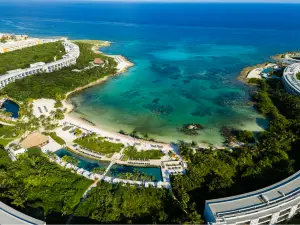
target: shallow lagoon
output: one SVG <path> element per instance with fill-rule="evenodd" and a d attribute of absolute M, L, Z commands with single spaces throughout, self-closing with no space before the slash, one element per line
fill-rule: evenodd
<path fill-rule="evenodd" d="M 112 46 L 102 50 L 107 53 L 123 55 L 135 63 L 135 66 L 126 73 L 112 79 L 106 83 L 96 86 L 76 95 L 72 99 L 78 106 L 76 112 L 104 128 L 115 131 L 122 129 L 129 132 L 135 129 L 142 133 L 147 132 L 150 136 L 162 141 L 193 140 L 220 144 L 223 140 L 219 132 L 221 126 L 230 126 L 242 129 L 259 130 L 266 125 L 262 117 L 258 115 L 249 103 L 249 88 L 235 80 L 243 68 L 270 60 L 270 55 L 300 49 L 300 5 L 294 4 L 207 4 L 174 4 L 134 3 L 130 4 L 98 3 L 39 3 L 33 4 L 1 3 L 2 10 L 0 28 L 3 32 L 24 33 L 36 36 L 67 36 L 73 39 L 93 39 L 108 40 L 114 42 Z M 191 137 L 177 132 L 184 123 L 201 123 L 205 128 L 199 136 Z M 289 18 L 293 14 L 293 21 Z"/>

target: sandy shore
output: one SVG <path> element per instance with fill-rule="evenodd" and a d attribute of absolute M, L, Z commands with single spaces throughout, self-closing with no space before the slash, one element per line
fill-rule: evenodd
<path fill-rule="evenodd" d="M 128 145 L 134 145 L 139 144 L 136 146 L 138 150 L 139 149 L 149 150 L 154 148 L 153 146 L 159 145 L 161 149 L 166 150 L 171 150 L 178 154 L 177 146 L 171 146 L 170 144 L 147 141 L 147 140 L 133 138 L 127 135 L 123 135 L 119 133 L 115 132 L 111 132 L 100 128 L 93 124 L 93 122 L 84 119 L 79 116 L 69 114 L 74 110 L 75 106 L 69 102 L 67 100 L 70 95 L 106 81 L 113 76 L 126 72 L 128 68 L 129 68 L 135 65 L 123 56 L 119 55 L 106 55 L 113 58 L 118 64 L 117 66 L 118 72 L 115 74 L 101 78 L 93 82 L 81 87 L 79 87 L 67 93 L 66 94 L 65 100 L 63 100 L 63 104 L 66 109 L 67 107 L 67 112 L 65 116 L 64 122 L 70 123 L 82 128 L 83 129 L 91 131 L 96 133 L 102 136 L 112 138 L 111 142 L 121 142 Z M 110 42 L 99 41 L 102 43 L 92 40 L 77 40 L 75 41 L 93 44 L 92 50 L 98 54 L 104 54 L 98 50 L 103 46 L 108 46 L 112 43 Z M 116 141 L 117 138 L 121 141 Z"/>
<path fill-rule="evenodd" d="M 240 75 L 237 79 L 245 83 L 247 83 L 247 77 L 249 73 L 253 70 L 258 68 L 262 68 L 268 65 L 270 63 L 264 63 L 260 64 L 252 66 L 247 67 L 242 70 Z"/>
<path fill-rule="evenodd" d="M 74 105 L 73 105 L 67 101 L 68 97 L 73 94 L 75 93 L 91 87 L 98 84 L 102 83 L 106 81 L 110 78 L 116 75 L 126 72 L 129 68 L 134 66 L 134 64 L 128 60 L 123 56 L 119 55 L 106 55 L 113 58 L 114 58 L 117 63 L 118 63 L 117 67 L 118 71 L 116 74 L 110 75 L 99 79 L 86 85 L 77 88 L 72 91 L 68 92 L 65 96 L 65 101 L 64 99 L 63 103 L 66 109 L 67 107 L 67 112 L 69 113 L 74 110 Z M 96 53 L 97 54 L 103 54 L 103 52 L 99 51 L 99 47 L 100 48 L 104 46 L 110 46 L 112 42 L 107 41 L 89 40 L 72 40 L 75 42 L 79 42 L 93 44 L 92 49 L 92 51 Z"/>
<path fill-rule="evenodd" d="M 163 150 L 170 150 L 174 151 L 175 150 L 177 154 L 177 149 L 169 144 L 165 143 L 158 143 L 145 140 L 141 139 L 137 139 L 132 137 L 115 132 L 112 132 L 105 130 L 93 125 L 89 122 L 77 117 L 78 116 L 71 115 L 69 114 L 65 116 L 64 122 L 70 123 L 81 128 L 82 129 L 94 132 L 104 137 L 106 137 L 111 138 L 110 142 L 114 142 L 118 143 L 121 142 L 128 145 L 136 145 L 137 149 L 141 149 L 148 150 L 156 148 L 152 146 L 156 145 L 155 146 L 159 145 Z M 115 140 L 119 138 L 119 141 Z"/>

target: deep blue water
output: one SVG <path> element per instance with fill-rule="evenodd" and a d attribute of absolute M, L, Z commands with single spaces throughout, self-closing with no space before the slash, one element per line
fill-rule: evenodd
<path fill-rule="evenodd" d="M 265 121 L 249 104 L 249 88 L 235 80 L 244 67 L 270 60 L 269 56 L 282 52 L 300 49 L 300 5 L 294 4 L 177 4 L 141 3 L 35 3 L 30 4 L 0 3 L 0 32 L 25 33 L 36 36 L 67 36 L 73 39 L 97 39 L 113 41 L 113 45 L 102 50 L 107 53 L 123 55 L 135 63 L 134 67 L 127 72 L 105 83 L 86 90 L 71 99 L 78 104 L 77 112 L 103 127 L 115 131 L 122 129 L 128 132 L 135 129 L 142 133 L 146 133 L 158 140 L 173 141 L 180 139 L 202 141 L 218 144 L 223 140 L 219 131 L 222 126 L 229 126 L 242 129 L 259 130 L 265 126 Z M 201 123 L 205 128 L 199 136 L 192 137 L 181 134 L 178 130 L 184 123 Z"/>
<path fill-rule="evenodd" d="M 19 109 L 19 105 L 12 101 L 8 100 L 7 100 L 3 103 L 2 108 L 6 110 L 5 111 L 12 113 L 12 118 L 18 118 Z"/>

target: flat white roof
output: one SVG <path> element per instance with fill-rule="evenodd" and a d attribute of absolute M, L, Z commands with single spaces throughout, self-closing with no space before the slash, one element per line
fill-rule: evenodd
<path fill-rule="evenodd" d="M 252 192 L 230 197 L 206 201 L 212 212 L 216 218 L 221 218 L 224 216 L 229 217 L 239 213 L 247 214 L 248 212 L 259 209 L 258 211 L 260 211 L 266 207 L 273 205 L 278 205 L 289 198 L 293 199 L 292 198 L 296 196 L 300 196 L 300 171 L 282 181 L 275 184 L 271 186 Z M 264 200 L 270 200 L 268 205 Z"/>
<path fill-rule="evenodd" d="M 8 224 L 21 225 L 25 224 L 42 225 L 46 224 L 44 221 L 38 220 L 34 218 L 24 214 L 16 210 L 1 202 L 0 203 L 0 224 Z"/>

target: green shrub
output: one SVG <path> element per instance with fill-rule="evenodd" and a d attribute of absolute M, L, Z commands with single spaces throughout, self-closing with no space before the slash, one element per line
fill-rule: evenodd
<path fill-rule="evenodd" d="M 254 135 L 253 132 L 244 130 L 245 131 L 237 131 L 237 135 L 236 136 L 238 141 L 240 141 L 244 143 L 254 143 L 255 141 Z"/>
<path fill-rule="evenodd" d="M 124 155 L 128 157 L 130 159 L 138 160 L 141 159 L 161 159 L 161 158 L 164 154 L 159 150 L 147 150 L 137 151 L 137 149 L 133 146 L 128 146 L 124 151 Z"/>
<path fill-rule="evenodd" d="M 32 148 L 28 148 L 27 151 L 28 155 L 32 157 L 33 156 L 40 156 L 42 153 L 41 148 L 37 147 L 30 147 Z"/>
<path fill-rule="evenodd" d="M 103 140 L 103 138 L 99 137 L 93 138 L 89 136 L 87 136 L 85 137 L 79 138 L 74 141 L 76 143 L 88 149 L 98 153 L 105 154 L 112 154 L 116 152 L 120 152 L 124 145 L 122 144 L 118 144 L 110 142 Z"/>
<path fill-rule="evenodd" d="M 63 145 L 67 144 L 66 143 L 61 137 L 57 136 L 58 135 L 54 132 L 53 132 L 49 133 L 49 134 L 53 140 L 55 140 L 58 144 Z"/>

